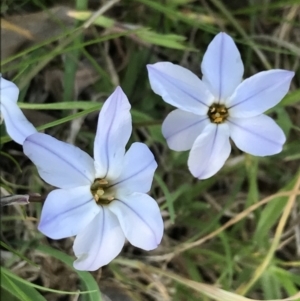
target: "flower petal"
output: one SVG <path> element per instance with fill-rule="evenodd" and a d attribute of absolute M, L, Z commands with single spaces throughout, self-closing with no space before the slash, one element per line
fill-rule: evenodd
<path fill-rule="evenodd" d="M 237 147 L 243 151 L 253 155 L 260 156 L 272 155 L 281 152 L 283 144 L 284 144 L 286 139 L 284 134 L 280 127 L 276 123 L 273 119 L 263 114 L 259 116 L 244 119 L 236 118 L 230 118 L 228 121 L 230 131 L 230 135 L 232 139 L 235 143 Z"/>
<path fill-rule="evenodd" d="M 135 192 L 140 192 L 147 193 L 150 189 L 152 184 L 154 173 L 157 167 L 157 164 L 153 155 L 149 149 L 146 144 L 140 143 L 133 143 L 128 151 L 126 152 L 124 160 L 123 170 L 119 178 L 112 182 L 112 185 L 117 192 L 117 195 L 128 194 Z"/>
<path fill-rule="evenodd" d="M 276 105 L 285 96 L 289 89 L 292 78 L 294 76 L 294 72 L 283 70 L 270 70 L 261 72 L 243 81 L 238 87 L 232 96 L 226 101 L 226 105 L 229 109 L 230 116 L 236 118 L 247 118 L 257 116 Z"/>
<path fill-rule="evenodd" d="M 19 92 L 19 90 L 17 86 L 12 82 L 3 78 L 0 73 L 0 103 L 2 103 L 2 101 L 8 100 L 11 102 L 17 103 Z"/>
<path fill-rule="evenodd" d="M 227 34 L 222 32 L 215 36 L 215 37 L 208 46 L 207 50 L 204 55 L 201 67 L 203 75 L 203 80 L 208 86 L 215 97 L 218 103 L 224 103 L 225 99 L 231 95 L 242 80 L 244 69 L 240 54 L 232 38 Z"/>
<path fill-rule="evenodd" d="M 78 234 L 74 242 L 73 249 L 77 259 L 74 263 L 74 267 L 79 270 L 83 270 L 94 271 L 107 264 L 115 258 L 120 253 L 125 241 L 125 237 L 116 216 L 105 207 L 101 207 L 100 211 L 83 231 Z"/>
<path fill-rule="evenodd" d="M 208 112 L 208 108 L 212 103 L 213 97 L 206 86 L 197 76 L 187 69 L 169 62 L 160 62 L 152 65 L 147 65 L 148 73 L 151 87 L 154 92 L 162 97 L 164 101 L 180 109 L 191 112 L 195 114 L 204 115 Z"/>
<path fill-rule="evenodd" d="M 190 152 L 188 160 L 188 166 L 192 174 L 196 177 L 200 179 L 206 179 L 212 176 L 221 169 L 229 155 L 231 150 L 229 139 L 229 129 L 227 124 L 223 124 L 217 125 L 211 123 L 206 127 L 202 133 L 196 140 Z"/>
<path fill-rule="evenodd" d="M 96 163 L 96 177 L 103 178 L 115 179 L 120 175 L 125 153 L 125 147 L 128 141 L 132 131 L 132 125 L 130 111 L 131 107 L 126 96 L 120 87 L 117 87 L 115 91 L 111 95 L 105 102 L 99 115 L 97 131 L 94 146 L 94 156 Z"/>
<path fill-rule="evenodd" d="M 5 122 L 6 129 L 9 136 L 16 142 L 22 145 L 27 137 L 38 132 L 35 128 L 27 119 L 16 103 L 7 98 L 3 98 L 5 99 L 1 99 L 1 105 L 0 110 Z"/>
<path fill-rule="evenodd" d="M 90 191 L 90 186 L 83 186 L 70 189 L 61 189 L 53 190 L 48 196 L 43 207 L 40 222 L 38 229 L 45 235 L 53 239 L 59 239 L 77 235 L 83 228 L 87 226 L 100 211 L 100 207 L 96 204 Z"/>
<path fill-rule="evenodd" d="M 210 122 L 207 115 L 200 116 L 195 114 L 178 109 L 173 111 L 167 116 L 162 125 L 162 133 L 166 140 L 170 149 L 177 151 L 183 151 L 191 149 L 193 144 L 198 136 L 200 135 L 203 130 Z"/>
<path fill-rule="evenodd" d="M 33 125 L 28 121 L 18 106 L 17 103 L 19 93 L 19 89 L 14 83 L 3 78 L 0 73 L 0 116 L 1 122 L 4 117 L 7 132 L 12 139 L 16 142 L 22 145 L 25 139 L 30 135 L 37 132 Z"/>
<path fill-rule="evenodd" d="M 134 193 L 127 196 L 123 196 L 111 202 L 108 207 L 118 218 L 122 229 L 126 237 L 132 245 L 147 250 L 155 249 L 160 243 L 163 235 L 163 222 L 158 205 L 155 200 L 146 194 L 138 193 Z"/>
<path fill-rule="evenodd" d="M 23 149 L 25 154 L 36 166 L 40 175 L 47 183 L 60 188 L 70 188 L 79 186 L 90 185 L 95 178 L 94 163 L 93 159 L 79 148 L 67 143 L 58 140 L 46 134 L 37 133 L 28 137 L 24 142 Z"/>

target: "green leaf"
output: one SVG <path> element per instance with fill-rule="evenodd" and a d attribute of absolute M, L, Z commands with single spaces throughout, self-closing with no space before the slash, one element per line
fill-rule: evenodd
<path fill-rule="evenodd" d="M 189 47 L 182 42 L 184 42 L 186 38 L 182 36 L 174 34 L 160 34 L 147 29 L 146 28 L 143 32 L 139 32 L 137 35 L 144 41 L 148 43 L 173 49 L 184 50 L 197 51 L 197 49 Z"/>
<path fill-rule="evenodd" d="M 18 300 L 23 301 L 46 301 L 46 300 L 37 290 L 30 286 L 23 283 L 24 282 L 18 281 L 19 277 L 11 278 L 9 274 L 8 275 L 2 267 L 1 269 L 1 288 L 5 290 L 18 299 Z M 3 297 L 2 293 L 1 291 L 1 296 Z"/>
<path fill-rule="evenodd" d="M 292 105 L 298 102 L 300 102 L 300 89 L 298 89 L 294 91 L 289 93 L 289 94 L 285 96 L 283 100 L 280 102 L 280 106 L 287 106 Z"/>
<path fill-rule="evenodd" d="M 274 267 L 271 267 L 270 271 L 272 271 L 274 275 L 278 280 L 278 281 L 285 290 L 289 296 L 295 295 L 295 294 L 299 292 L 299 290 L 297 287 L 300 283 L 300 278 L 299 274 L 293 273 L 278 267 L 272 266 Z"/>
<path fill-rule="evenodd" d="M 259 245 L 263 245 L 269 241 L 268 236 L 270 229 L 276 224 L 278 219 L 281 214 L 284 207 L 287 201 L 288 197 L 277 197 L 267 204 L 261 212 L 256 230 L 254 235 L 254 239 Z M 288 191 L 293 188 L 299 176 L 299 173 L 294 176 L 294 177 L 281 191 Z"/>
<path fill-rule="evenodd" d="M 97 25 L 106 28 L 110 28 L 114 26 L 115 22 L 113 19 L 107 17 L 100 15 L 102 16 L 97 17 L 93 22 L 94 25 Z M 85 21 L 89 19 L 92 15 L 92 12 L 90 11 L 70 11 L 68 14 L 69 16 L 74 18 L 78 20 Z"/>
<path fill-rule="evenodd" d="M 37 247 L 38 250 L 59 260 L 63 262 L 77 273 L 83 285 L 86 290 L 90 291 L 90 293 L 82 296 L 85 301 L 100 301 L 102 300 L 101 295 L 98 284 L 97 283 L 91 274 L 88 272 L 79 271 L 73 268 L 73 260 L 71 257 L 64 253 L 58 250 L 53 249 L 53 248 L 42 245 L 41 245 Z"/>
<path fill-rule="evenodd" d="M 14 254 L 20 258 L 25 261 L 29 264 L 34 266 L 38 268 L 38 265 L 33 262 L 27 258 L 22 254 L 20 254 L 22 253 L 15 250 L 11 247 L 2 241 L 0 241 L 0 245 L 4 248 L 11 252 L 13 254 Z"/>
<path fill-rule="evenodd" d="M 174 223 L 175 219 L 175 215 L 174 204 L 173 206 L 174 199 L 168 188 L 162 179 L 158 174 L 154 174 L 156 175 L 154 177 L 158 184 L 161 188 L 166 198 L 166 201 L 170 217 L 172 223 Z"/>
<path fill-rule="evenodd" d="M 20 103 L 20 108 L 33 109 L 51 109 L 55 110 L 62 109 L 60 110 L 77 109 L 85 109 L 82 111 L 74 114 L 57 120 L 43 125 L 38 127 L 37 130 L 42 130 L 50 128 L 70 121 L 88 114 L 101 109 L 102 103 L 87 102 L 81 101 L 75 102 L 64 102 L 52 104 L 32 104 Z M 154 121 L 151 117 L 144 113 L 135 110 L 131 110 L 133 118 L 133 122 L 138 120 L 143 121 Z M 1 143 L 3 144 L 8 142 L 12 140 L 9 136 L 1 137 Z M 157 125 L 156 120 L 153 125 Z"/>
<path fill-rule="evenodd" d="M 196 50 L 185 45 L 182 43 L 187 39 L 183 36 L 172 34 L 162 34 L 151 31 L 150 29 L 134 25 L 135 24 L 126 24 L 125 26 L 128 28 L 136 28 L 143 29 L 136 34 L 142 40 L 149 43 L 156 45 L 174 49 Z M 110 28 L 116 25 L 115 20 L 104 16 L 99 16 L 92 24 L 106 28 Z M 85 11 L 87 12 L 69 12 L 69 16 L 70 16 L 78 20 L 86 20 L 90 18 L 92 14 L 92 12 Z"/>
<path fill-rule="evenodd" d="M 15 165 L 19 172 L 22 172 L 22 170 L 19 164 L 10 154 L 0 151 L 0 156 L 4 156 L 10 159 Z"/>
<path fill-rule="evenodd" d="M 262 287 L 263 292 L 265 301 L 266 300 L 269 299 L 277 299 L 282 298 L 281 291 L 281 283 L 270 270 L 269 268 L 262 276 L 260 280 Z"/>
<path fill-rule="evenodd" d="M 139 2 L 144 4 L 152 9 L 165 15 L 172 20 L 181 21 L 187 24 L 188 24 L 194 28 L 198 28 L 208 32 L 215 33 L 218 31 L 213 26 L 202 21 L 195 20 L 188 17 L 183 13 L 175 7 L 171 7 L 167 6 L 164 4 L 159 3 L 159 1 L 147 0 L 136 0 Z"/>
<path fill-rule="evenodd" d="M 46 291 L 58 294 L 67 295 L 68 295 L 89 294 L 95 292 L 93 291 L 89 291 L 73 292 L 58 290 L 53 289 L 44 287 L 39 285 L 37 285 L 21 278 L 13 273 L 7 269 L 3 267 L 1 269 L 1 276 L 5 275 L 9 278 L 14 280 L 13 281 L 21 282 L 23 284 L 28 286 L 29 287 L 38 289 L 44 291 Z M 24 300 L 22 298 L 22 301 L 26 301 L 28 299 Z M 31 299 L 31 301 L 34 300 L 36 299 Z"/>
<path fill-rule="evenodd" d="M 18 102 L 18 104 L 21 109 L 42 110 L 61 110 L 80 109 L 85 110 L 90 109 L 96 106 L 100 109 L 102 106 L 102 104 L 88 101 L 71 101 L 69 102 L 50 103 L 44 104 L 30 103 Z"/>
<path fill-rule="evenodd" d="M 37 128 L 37 130 L 42 130 L 56 126 L 64 123 L 75 119 L 88 114 L 89 113 L 99 110 L 101 106 L 101 104 L 97 104 L 97 105 L 85 110 L 81 112 L 79 112 L 70 116 L 65 117 L 55 121 L 48 123 Z M 3 144 L 7 142 L 13 140 L 8 136 L 4 136 L 6 137 L 1 137 L 1 143 Z"/>
<path fill-rule="evenodd" d="M 287 113 L 286 109 L 281 107 L 277 107 L 275 110 L 275 111 L 277 115 L 277 123 L 282 129 L 287 138 L 288 137 L 289 137 L 290 130 L 292 129 L 293 124 L 288 113 Z"/>

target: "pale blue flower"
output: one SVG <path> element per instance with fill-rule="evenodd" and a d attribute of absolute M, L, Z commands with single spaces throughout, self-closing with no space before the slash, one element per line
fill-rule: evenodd
<path fill-rule="evenodd" d="M 25 139 L 30 135 L 37 132 L 33 125 L 28 121 L 18 106 L 17 103 L 19 93 L 19 89 L 14 83 L 3 78 L 0 73 L 0 120 L 4 119 L 7 132 L 12 139 L 16 142 L 22 145 Z"/>
<path fill-rule="evenodd" d="M 202 62 L 201 67 L 203 76 L 201 80 L 189 70 L 169 62 L 162 62 L 147 66 L 151 86 L 154 92 L 162 97 L 164 101 L 178 108 L 169 114 L 162 125 L 162 132 L 170 148 L 176 151 L 190 150 L 188 165 L 192 174 L 199 179 L 205 179 L 211 177 L 223 166 L 231 151 L 229 136 L 240 150 L 258 156 L 264 156 L 279 153 L 286 139 L 282 129 L 270 118 L 262 113 L 278 104 L 288 91 L 294 72 L 276 69 L 259 73 L 243 81 L 242 80 L 244 69 L 240 54 L 232 38 L 224 33 L 219 33 L 209 45 Z"/>
<path fill-rule="evenodd" d="M 147 250 L 155 249 L 161 241 L 163 233 L 163 223 L 159 208 L 155 200 L 146 194 L 150 189 L 157 164 L 152 153 L 144 143 L 133 143 L 126 153 L 125 148 L 132 131 L 132 125 L 130 111 L 130 105 L 126 96 L 119 86 L 105 103 L 99 115 L 97 131 L 94 144 L 94 159 L 77 147 L 58 140 L 48 135 L 38 133 L 27 138 L 23 146 L 24 152 L 35 164 L 41 177 L 50 184 L 60 188 L 53 191 L 49 194 L 43 207 L 39 226 L 39 230 L 47 236 L 53 239 L 59 239 L 76 235 L 73 248 L 77 259 L 74 263 L 75 268 L 81 270 L 95 270 L 102 266 L 107 264 L 119 254 L 127 238 L 132 245 Z"/>

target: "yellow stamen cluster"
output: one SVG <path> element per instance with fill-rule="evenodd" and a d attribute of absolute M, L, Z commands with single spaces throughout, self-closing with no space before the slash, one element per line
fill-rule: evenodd
<path fill-rule="evenodd" d="M 114 200 L 113 192 L 111 188 L 109 188 L 108 181 L 105 179 L 101 179 L 97 178 L 99 179 L 95 179 L 94 183 L 91 186 L 91 192 L 96 202 L 102 205 L 106 205 L 110 203 L 110 202 Z"/>
<path fill-rule="evenodd" d="M 210 106 L 208 112 L 208 117 L 210 118 L 211 122 L 218 124 L 225 122 L 229 114 L 227 109 L 224 105 L 218 104 L 214 104 Z"/>

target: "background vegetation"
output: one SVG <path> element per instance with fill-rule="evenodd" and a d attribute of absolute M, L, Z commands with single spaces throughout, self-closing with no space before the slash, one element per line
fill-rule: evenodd
<path fill-rule="evenodd" d="M 165 233 L 162 243 L 155 251 L 146 252 L 126 244 L 120 256 L 109 265 L 93 273 L 75 271 L 72 267 L 74 256 L 72 250 L 73 238 L 56 241 L 47 238 L 37 231 L 43 200 L 53 188 L 40 179 L 35 168 L 22 152 L 22 147 L 11 141 L 2 126 L 1 149 L 1 194 L 40 193 L 42 198 L 31 196 L 31 204 L 24 206 L 16 205 L 3 207 L 1 221 L 1 300 L 40 301 L 44 300 L 75 301 L 119 300 L 232 301 L 282 299 L 294 296 L 293 300 L 300 300 L 300 205 L 299 201 L 300 179 L 299 167 L 300 153 L 300 7 L 299 0 L 246 0 L 242 1 L 218 0 L 151 0 L 99 1 L 93 0 L 61 1 L 37 0 L 1 0 L 1 71 L 4 77 L 14 81 L 21 90 L 19 104 L 28 118 L 39 130 L 76 145 L 91 154 L 99 109 L 116 86 L 120 85 L 128 96 L 133 108 L 134 131 L 130 141 L 143 141 L 150 147 L 159 165 L 150 194 L 159 202 L 165 224 Z M 233 151 L 224 168 L 216 176 L 204 181 L 193 179 L 186 165 L 188 152 L 174 152 L 169 150 L 161 134 L 161 122 L 173 108 L 151 91 L 145 65 L 161 61 L 170 61 L 186 67 L 201 77 L 199 65 L 207 46 L 217 32 L 225 31 L 235 39 L 245 64 L 245 78 L 266 69 L 279 68 L 297 71 L 289 93 L 280 104 L 268 112 L 283 129 L 288 139 L 281 154 L 275 156 L 259 158 L 242 153 L 233 144 Z"/>

